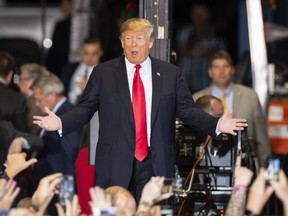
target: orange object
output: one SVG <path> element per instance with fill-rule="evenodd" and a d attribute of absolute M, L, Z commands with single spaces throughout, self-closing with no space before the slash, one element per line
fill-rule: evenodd
<path fill-rule="evenodd" d="M 288 100 L 280 99 L 274 99 L 269 102 L 268 110 L 267 123 L 267 125 L 269 138 L 272 152 L 278 154 L 287 154 L 288 152 Z"/>

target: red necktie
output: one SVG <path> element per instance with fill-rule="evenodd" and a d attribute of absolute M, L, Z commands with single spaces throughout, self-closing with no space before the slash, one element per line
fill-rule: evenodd
<path fill-rule="evenodd" d="M 135 65 L 135 69 L 136 68 L 133 80 L 132 95 L 132 102 L 134 118 L 135 128 L 135 136 L 136 140 L 135 151 L 134 155 L 137 160 L 141 162 L 142 161 L 146 158 L 148 153 L 147 144 L 147 133 L 146 114 L 146 110 L 145 95 L 144 88 L 139 72 L 139 71 L 142 65 L 139 64 Z"/>

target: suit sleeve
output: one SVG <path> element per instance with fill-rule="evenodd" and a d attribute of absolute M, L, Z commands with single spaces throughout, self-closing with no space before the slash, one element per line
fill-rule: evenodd
<path fill-rule="evenodd" d="M 96 70 L 95 67 L 88 81 L 86 88 L 85 88 L 83 93 L 77 106 L 68 112 L 60 116 L 60 118 L 62 122 L 62 132 L 63 136 L 64 136 L 78 128 L 82 127 L 84 125 L 91 119 L 94 114 L 98 109 L 99 99 L 99 78 Z"/>
<path fill-rule="evenodd" d="M 27 131 L 26 114 L 26 105 L 25 98 L 23 97 L 19 97 L 17 104 L 17 111 L 14 116 L 13 119 L 13 126 L 17 129 L 21 131 Z"/>
<path fill-rule="evenodd" d="M 196 132 L 201 132 L 215 137 L 216 135 L 216 129 L 217 123 L 219 119 L 212 116 L 198 108 L 195 103 L 190 92 L 186 86 L 179 70 L 178 69 L 177 76 L 177 85 L 176 112 L 176 117 L 180 118 L 183 121 L 189 126 Z"/>
<path fill-rule="evenodd" d="M 27 140 L 27 141 L 30 146 L 29 152 L 34 153 L 32 152 L 37 152 L 37 153 L 41 151 L 43 149 L 44 145 L 43 141 L 39 136 L 31 134 L 21 132 L 17 131 L 16 130 L 15 136 L 14 138 L 18 137 L 22 137 Z"/>

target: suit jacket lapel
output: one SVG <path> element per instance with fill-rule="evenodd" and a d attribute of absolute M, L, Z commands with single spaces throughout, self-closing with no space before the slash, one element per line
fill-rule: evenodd
<path fill-rule="evenodd" d="M 232 86 L 233 90 L 233 116 L 237 116 L 237 115 L 239 108 L 239 104 L 241 96 L 241 92 L 233 83 L 233 88 Z"/>
<path fill-rule="evenodd" d="M 162 75 L 159 69 L 159 67 L 155 61 L 151 56 L 152 72 L 152 100 L 151 119 L 151 126 L 152 126 L 155 120 L 159 104 L 161 96 L 162 82 Z"/>
<path fill-rule="evenodd" d="M 133 113 L 131 99 L 129 87 L 128 82 L 128 80 L 126 68 L 124 57 L 121 57 L 119 63 L 115 65 L 115 69 L 114 74 L 115 72 L 116 82 L 115 82 L 118 86 L 117 90 L 118 89 L 120 93 L 121 101 L 123 101 L 123 107 L 126 111 L 127 109 L 127 114 L 129 118 L 129 120 L 132 126 L 134 127 Z"/>

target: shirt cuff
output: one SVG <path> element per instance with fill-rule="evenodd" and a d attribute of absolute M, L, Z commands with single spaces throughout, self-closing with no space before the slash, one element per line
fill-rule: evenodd
<path fill-rule="evenodd" d="M 58 130 L 57 131 L 60 137 L 62 137 L 62 122 L 60 118 L 59 119 L 60 129 Z"/>
<path fill-rule="evenodd" d="M 22 149 L 24 149 L 28 150 L 32 147 L 31 146 L 28 141 L 24 138 L 22 137 L 18 137 L 21 139 L 22 143 Z"/>

